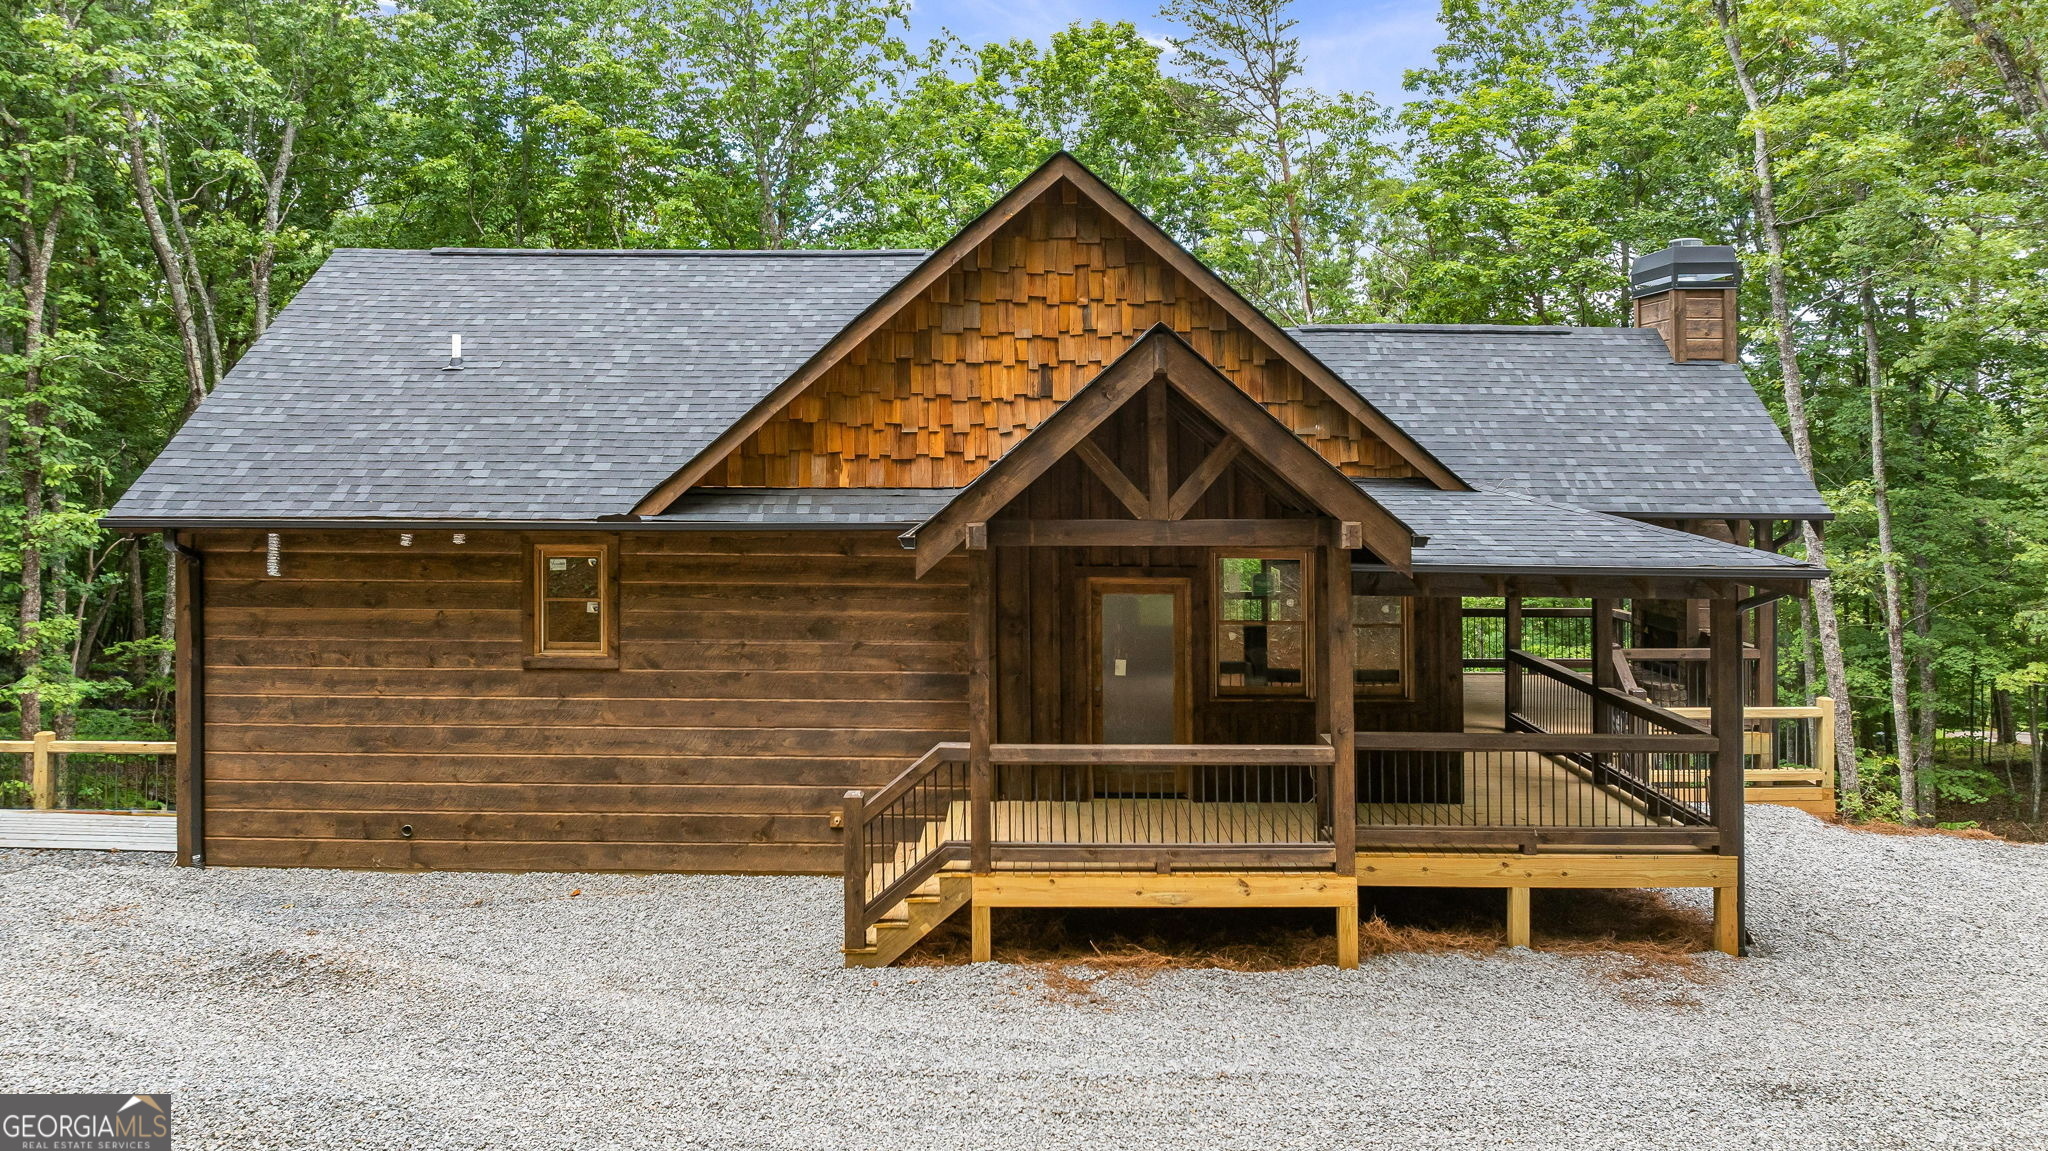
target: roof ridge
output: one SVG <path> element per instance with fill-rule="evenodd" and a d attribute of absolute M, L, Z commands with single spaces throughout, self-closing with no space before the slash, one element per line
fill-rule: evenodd
<path fill-rule="evenodd" d="M 1435 333 L 1478 334 L 1551 334 L 1566 335 L 1581 331 L 1602 330 L 1561 325 L 1455 324 L 1372 323 L 1368 324 L 1318 324 L 1300 325 L 1288 330 L 1307 333 L 1342 332 Z"/>
<path fill-rule="evenodd" d="M 428 249 L 398 249 L 440 256 L 553 257 L 807 257 L 928 256 L 930 251 L 922 249 L 599 249 L 435 247 Z M 352 249 L 356 251 L 394 251 L 390 249 Z"/>

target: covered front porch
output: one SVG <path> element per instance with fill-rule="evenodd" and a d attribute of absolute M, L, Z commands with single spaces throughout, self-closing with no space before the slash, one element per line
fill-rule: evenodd
<path fill-rule="evenodd" d="M 1506 887 L 1511 939 L 1525 937 L 1529 890 L 1538 886 L 1698 886 L 1715 888 L 1719 947 L 1740 950 L 1743 611 L 1805 585 L 1794 561 L 1688 534 L 1498 493 L 1348 477 L 1168 335 L 1141 343 L 989 471 L 903 539 L 924 571 L 955 556 L 968 565 L 969 738 L 937 746 L 883 789 L 846 793 L 846 949 L 851 963 L 885 964 L 948 913 L 972 905 L 976 956 L 987 956 L 990 906 L 1332 906 L 1338 915 L 1340 956 L 1354 956 L 1358 885 Z M 1626 690 L 1615 622 L 1622 597 L 1679 599 L 1706 604 L 1711 712 L 1703 724 Z M 1584 598 L 1594 657 L 1576 669 L 1528 649 L 1520 605 L 1536 595 Z M 1465 604 L 1474 596 L 1505 602 L 1499 667 L 1467 668 Z"/>

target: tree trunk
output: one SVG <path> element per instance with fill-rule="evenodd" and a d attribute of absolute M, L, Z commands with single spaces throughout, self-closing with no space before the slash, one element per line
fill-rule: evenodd
<path fill-rule="evenodd" d="M 2048 88 L 2038 71 L 2030 70 L 2001 32 L 1984 17 L 1975 0 L 1949 0 L 1950 6 L 1962 20 L 1993 62 L 2020 118 L 2044 149 L 2048 149 Z"/>
<path fill-rule="evenodd" d="M 2010 747 L 2018 742 L 2012 693 L 2005 688 L 1993 687 L 1991 691 L 1991 701 L 1993 713 L 1993 724 L 1996 744 Z"/>
<path fill-rule="evenodd" d="M 294 155 L 297 125 L 294 121 L 284 125 L 277 156 L 265 186 L 265 200 L 261 243 L 251 269 L 251 284 L 254 309 L 252 323 L 251 342 L 259 340 L 267 330 L 270 319 L 270 288 L 277 250 L 277 240 L 281 227 L 283 191 Z"/>
<path fill-rule="evenodd" d="M 164 594 L 160 622 L 159 635 L 164 645 L 158 658 L 157 673 L 158 679 L 169 679 L 172 673 L 176 630 L 176 608 L 179 566 L 177 553 L 167 539 L 165 547 L 166 555 Z"/>
<path fill-rule="evenodd" d="M 129 640 L 136 645 L 149 635 L 146 577 L 141 537 L 129 537 L 126 561 L 130 612 L 129 617 Z M 148 676 L 147 660 L 138 646 L 130 662 L 130 672 L 139 691 Z"/>
<path fill-rule="evenodd" d="M 2030 686 L 2028 690 L 2030 731 L 2031 797 L 2031 821 L 2039 833 L 2042 822 L 2042 809 L 2044 788 L 2043 769 L 2044 760 L 2042 741 L 2042 687 Z"/>
<path fill-rule="evenodd" d="M 1922 822 L 1930 824 L 1936 819 L 1936 796 L 1931 772 L 1925 769 L 1933 763 L 1936 746 L 1937 719 L 1936 675 L 1931 636 L 1930 579 L 1926 557 L 1914 557 L 1915 576 L 1912 586 L 1913 629 L 1917 640 L 1913 661 L 1915 665 L 1918 691 L 1917 744 L 1922 751 L 1921 769 L 1918 773 L 1916 798 L 1911 810 Z"/>
<path fill-rule="evenodd" d="M 206 396 L 206 370 L 193 308 L 181 263 L 172 245 L 156 203 L 156 194 L 145 150 L 143 121 L 124 101 L 122 108 L 126 129 L 126 146 L 128 165 L 139 211 L 165 283 L 180 341 L 188 387 L 183 415 L 188 416 Z"/>
<path fill-rule="evenodd" d="M 1713 0 L 1713 9 L 1751 124 L 1751 145 L 1757 225 L 1766 247 L 1766 278 L 1789 429 L 1795 453 L 1810 477 L 1814 475 L 1810 428 L 1793 330 L 1793 318 L 1785 275 L 1786 256 L 1784 230 L 1777 210 L 1774 166 L 1765 127 L 1762 102 L 1747 65 L 1730 0 Z M 1819 580 L 1813 590 L 1814 610 L 1827 690 L 1835 700 L 1838 784 L 1843 797 L 1853 805 L 1861 796 L 1853 720 L 1832 581 Z M 1804 521 L 1801 532 L 1808 560 L 1824 566 L 1826 559 L 1822 535 L 1813 521 Z"/>
<path fill-rule="evenodd" d="M 1883 400 L 1883 369 L 1878 335 L 1874 292 L 1867 277 L 1860 291 L 1861 327 L 1869 401 L 1872 478 L 1884 596 L 1884 626 L 1887 642 L 1892 720 L 1899 771 L 1902 813 L 1910 823 L 1916 810 L 1919 755 L 1913 735 L 1908 666 L 1904 641 L 1904 608 L 1889 492 Z"/>

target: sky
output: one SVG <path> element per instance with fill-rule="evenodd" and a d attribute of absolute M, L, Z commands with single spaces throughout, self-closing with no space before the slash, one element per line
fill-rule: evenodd
<path fill-rule="evenodd" d="M 1370 91 L 1384 105 L 1403 103 L 1401 80 L 1404 70 L 1433 63 L 1432 50 L 1441 42 L 1436 0 L 1296 0 L 1292 10 L 1302 43 L 1306 82 L 1325 91 Z M 914 40 L 923 40 L 948 29 L 971 45 L 1015 38 L 1042 40 L 1053 31 L 1075 22 L 1096 19 L 1129 20 L 1150 38 L 1162 39 L 1170 27 L 1158 18 L 1159 0 L 916 0 L 910 23 Z"/>

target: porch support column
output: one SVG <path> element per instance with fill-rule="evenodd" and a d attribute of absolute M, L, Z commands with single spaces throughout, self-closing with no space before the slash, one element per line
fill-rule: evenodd
<path fill-rule="evenodd" d="M 979 875 L 992 871 L 992 830 L 990 824 L 994 778 L 989 754 L 994 728 L 993 636 L 992 551 L 986 548 L 968 553 L 970 568 L 968 622 L 968 711 L 971 869 Z"/>
<path fill-rule="evenodd" d="M 1503 656 L 1503 692 L 1504 720 L 1521 711 L 1521 675 L 1507 654 L 1521 648 L 1523 641 L 1522 597 L 1517 594 L 1508 594 L 1504 600 Z"/>
<path fill-rule="evenodd" d="M 1357 836 L 1354 655 L 1351 597 L 1351 551 L 1340 546 L 1322 548 L 1321 641 L 1322 661 L 1319 692 L 1321 729 L 1328 737 L 1336 754 L 1328 791 L 1338 874 L 1355 873 Z"/>
<path fill-rule="evenodd" d="M 1745 815 L 1743 653 L 1741 614 L 1736 598 L 1726 595 L 1710 600 L 1710 726 L 1719 743 L 1712 767 L 1711 786 L 1713 817 L 1720 834 L 1720 853 L 1735 859 L 1736 877 L 1734 887 L 1718 891 L 1715 906 L 1715 939 L 1717 948 L 1732 954 L 1742 954 L 1744 930 L 1743 856 Z"/>
<path fill-rule="evenodd" d="M 1618 605 L 1617 600 L 1596 598 L 1590 601 L 1590 676 L 1596 688 L 1620 690 L 1620 679 L 1614 661 L 1616 653 L 1614 613 Z M 1616 734 L 1613 709 L 1603 694 L 1596 692 L 1592 699 L 1591 716 L 1593 733 Z M 1594 758 L 1603 767 L 1611 767 L 1614 756 L 1610 753 L 1597 753 Z"/>

